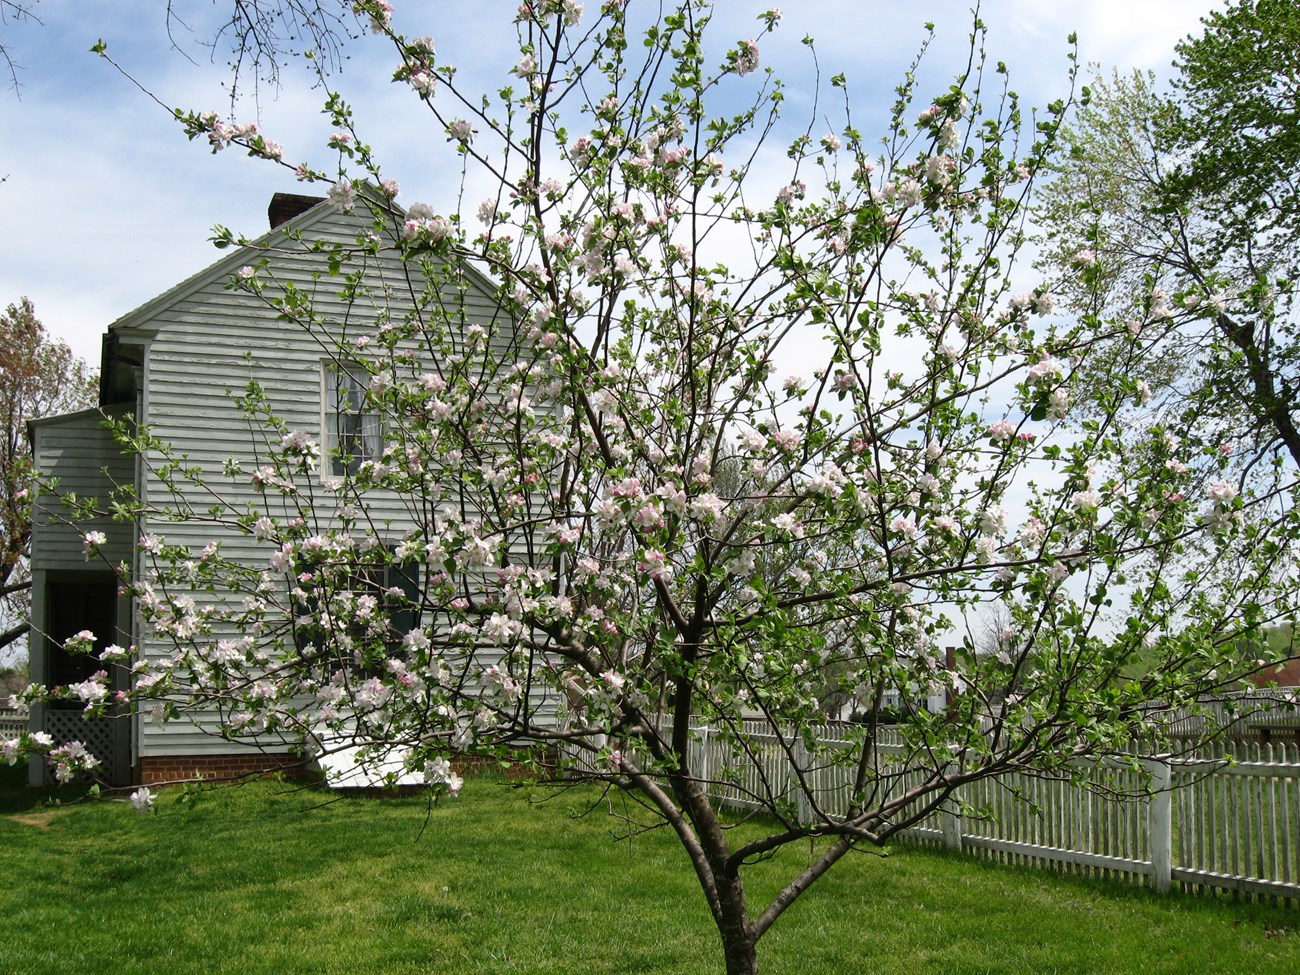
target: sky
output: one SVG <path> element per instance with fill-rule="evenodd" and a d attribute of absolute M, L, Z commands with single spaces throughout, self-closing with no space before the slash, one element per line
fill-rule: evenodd
<path fill-rule="evenodd" d="M 6 232 L 0 238 L 0 304 L 29 296 L 49 331 L 94 363 L 106 325 L 219 258 L 209 239 L 215 223 L 254 236 L 266 229 L 266 207 L 273 192 L 324 192 L 297 184 L 288 170 L 229 151 L 214 156 L 202 141 L 189 142 L 164 106 L 227 111 L 228 49 L 209 44 L 234 0 L 173 0 L 182 20 L 167 21 L 165 0 L 38 0 L 32 20 L 0 19 L 0 41 L 19 65 L 19 89 L 0 92 L 0 199 Z M 940 93 L 961 67 L 971 23 L 970 0 L 812 0 L 787 3 L 777 34 L 763 40 L 762 60 L 786 81 L 790 118 L 806 123 L 814 70 L 802 37 L 814 36 L 823 80 L 842 70 L 849 79 L 860 129 L 883 133 L 884 113 L 931 20 L 938 31 L 922 76 Z M 1168 77 L 1175 42 L 1198 29 L 1200 16 L 1221 5 L 1208 0 L 986 0 L 981 7 L 991 59 L 1007 62 L 1013 86 L 1027 103 L 1043 105 L 1067 93 L 1067 35 L 1078 32 L 1080 63 L 1124 70 L 1141 67 Z M 389 82 L 396 60 L 381 38 L 366 35 L 348 45 L 348 60 L 332 81 L 357 109 L 368 138 L 403 189 L 399 202 L 445 199 L 456 165 L 445 139 L 406 88 Z M 458 64 L 462 81 L 498 88 L 517 59 L 512 22 L 516 3 L 480 0 L 474 4 L 395 0 L 394 26 L 409 35 L 433 35 L 441 58 Z M 239 108 L 238 119 L 259 118 L 267 136 L 284 144 L 287 158 L 327 168 L 335 155 L 324 145 L 333 127 L 319 112 L 324 97 L 302 65 L 294 64 L 283 76 L 281 88 Z M 762 5 L 741 0 L 719 0 L 714 24 L 727 44 L 756 34 Z M 133 82 L 89 50 L 99 37 Z"/>

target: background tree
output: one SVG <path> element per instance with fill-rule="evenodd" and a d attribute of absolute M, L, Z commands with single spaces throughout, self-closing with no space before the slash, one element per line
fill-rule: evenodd
<path fill-rule="evenodd" d="M 1293 466 L 1300 464 L 1300 433 L 1297 429 L 1296 235 L 1300 222 L 1296 183 L 1300 168 L 1297 86 L 1300 73 L 1300 15 L 1294 3 L 1246 0 L 1204 17 L 1205 32 L 1179 44 L 1175 63 L 1178 73 L 1168 93 L 1159 92 L 1151 76 L 1100 78 L 1069 134 L 1073 149 L 1044 195 L 1040 209 L 1049 262 L 1061 273 L 1071 306 L 1084 314 L 1141 316 L 1158 308 L 1157 327 L 1144 333 L 1142 354 L 1162 366 L 1150 380 L 1157 407 L 1167 391 L 1170 410 L 1195 406 L 1219 418 L 1223 443 L 1243 451 L 1241 468 L 1266 469 L 1279 451 Z M 1071 288 L 1081 264 L 1087 264 L 1087 281 Z"/>
<path fill-rule="evenodd" d="M 231 59 L 230 99 L 232 110 L 250 85 L 254 101 L 260 97 L 262 84 L 277 89 L 281 82 L 281 73 L 286 65 L 306 55 L 317 69 L 324 74 L 339 71 L 346 59 L 344 48 L 348 42 L 357 39 L 364 25 L 362 19 L 348 0 L 232 0 L 229 17 L 211 39 L 179 38 L 181 34 L 194 33 L 185 13 L 174 0 L 166 0 L 166 18 L 169 34 L 182 51 L 194 44 L 210 49 L 214 60 L 223 49 Z"/>
<path fill-rule="evenodd" d="M 679 839 L 717 926 L 728 973 L 756 972 L 758 942 L 788 907 L 844 856 L 938 813 L 964 783 L 1017 771 L 1076 777 L 1078 760 L 1160 743 L 1160 716 L 1240 670 L 1234 640 L 1294 606 L 1288 566 L 1297 530 L 1289 479 L 1241 489 L 1223 478 L 1229 462 L 1196 409 L 1138 428 L 1124 423 L 1146 380 L 1114 365 L 1141 356 L 1140 333 L 1163 320 L 1159 306 L 1144 304 L 1136 333 L 1124 320 L 1055 316 L 1048 288 L 1012 284 L 1032 186 L 1057 153 L 1064 100 L 1032 116 L 984 59 L 978 22 L 965 69 L 934 97 L 920 97 L 914 70 L 899 88 L 883 142 L 858 131 L 847 78 L 830 79 L 837 100 L 774 152 L 780 86 L 760 65 L 780 11 L 761 13 L 754 38 L 717 42 L 706 3 L 686 2 L 640 24 L 616 1 L 590 17 L 572 0 L 548 0 L 518 9 L 519 59 L 495 93 L 466 92 L 430 38 L 395 35 L 386 2 L 360 3 L 471 186 L 490 185 L 486 199 L 443 216 L 424 204 L 392 205 L 397 191 L 340 94 L 328 95 L 338 171 L 291 169 L 328 185 L 331 204 L 367 222 L 354 241 L 303 242 L 327 254 L 337 293 L 299 288 L 256 257 L 231 280 L 367 378 L 366 407 L 383 417 L 384 451 L 319 484 L 322 445 L 286 421 L 273 391 L 251 382 L 240 404 L 256 449 L 212 472 L 183 461 L 148 431 L 118 430 L 157 480 L 179 539 L 141 538 L 146 574 L 129 581 L 156 651 L 135 662 L 134 701 L 218 711 L 227 738 L 410 748 L 409 762 L 439 793 L 460 788 L 448 761 L 459 753 L 506 755 L 523 742 L 547 747 L 535 760 L 549 773 L 575 769 L 641 800 Z M 834 744 L 817 738 L 828 681 L 876 702 L 887 688 L 914 703 L 936 685 L 950 693 L 945 714 L 904 706 L 890 750 L 870 721 Z M 953 667 L 940 649 L 962 612 L 998 597 L 1014 634 L 1000 654 L 976 654 L 969 638 Z M 206 114 L 180 113 L 189 135 L 281 161 L 262 135 Z M 751 906 L 746 870 L 794 843 L 800 850 L 775 894 Z M 720 794 L 740 795 L 766 815 L 741 834 L 720 811 Z M 419 585 L 370 591 L 357 583 L 420 562 Z M 491 313 L 467 302 L 473 268 L 498 285 Z M 410 527 L 391 551 L 376 535 L 396 502 Z M 403 293 L 366 277 L 381 260 L 401 261 Z M 721 764 L 700 759 L 700 727 L 726 750 Z M 795 772 L 773 777 L 764 759 L 775 748 Z M 91 681 L 64 692 L 104 706 Z M 1137 678 L 1127 672 L 1137 657 L 1159 661 Z"/>
<path fill-rule="evenodd" d="M 0 416 L 4 421 L 4 436 L 0 446 L 0 651 L 26 637 L 30 580 L 27 570 L 27 557 L 32 528 L 29 490 L 33 476 L 31 450 L 26 428 L 27 421 L 89 407 L 97 401 L 97 379 L 63 342 L 52 339 L 36 316 L 31 302 L 25 298 L 0 314 Z"/>
<path fill-rule="evenodd" d="M 33 11 L 39 0 L 0 0 L 0 27 L 8 28 L 10 24 L 33 20 L 39 22 Z M 0 59 L 10 80 L 10 87 L 17 90 L 19 86 L 19 79 L 18 75 L 21 65 L 15 62 L 12 49 L 6 38 L 0 45 Z"/>
<path fill-rule="evenodd" d="M 363 22 L 347 0 L 231 0 L 229 18 L 220 24 L 213 35 L 194 37 L 193 13 L 173 0 L 165 0 L 163 14 L 173 47 L 187 57 L 195 46 L 209 50 L 214 61 L 220 51 L 228 58 L 231 72 L 229 91 L 232 109 L 249 86 L 255 101 L 260 97 L 262 85 L 279 88 L 283 66 L 300 57 L 309 56 L 316 69 L 328 74 L 339 70 L 345 61 L 344 45 L 357 37 Z M 0 0 L 0 29 L 24 22 L 41 23 L 35 12 L 40 0 Z M 9 76 L 11 89 L 20 90 L 22 64 L 15 60 L 14 47 L 7 36 L 0 40 L 0 62 Z"/>

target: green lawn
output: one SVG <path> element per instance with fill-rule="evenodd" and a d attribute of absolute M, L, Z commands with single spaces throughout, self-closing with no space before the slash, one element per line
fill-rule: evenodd
<path fill-rule="evenodd" d="M 561 792 L 481 778 L 470 780 L 461 797 L 430 808 L 420 797 L 345 799 L 273 784 L 162 794 L 155 815 L 140 815 L 123 802 L 92 801 L 49 807 L 44 794 L 16 788 L 14 770 L 6 769 L 0 792 L 0 975 L 85 972 L 198 973 L 483 973 L 714 973 L 722 968 L 712 924 L 674 837 L 661 830 L 632 834 L 590 788 Z M 1300 911 L 1181 896 L 1161 898 L 1136 889 L 901 848 L 886 858 L 862 855 L 836 868 L 780 920 L 759 948 L 765 975 L 785 973 L 1171 973 L 1287 973 L 1300 971 Z M 757 867 L 750 890 L 768 894 L 806 849 Z"/>

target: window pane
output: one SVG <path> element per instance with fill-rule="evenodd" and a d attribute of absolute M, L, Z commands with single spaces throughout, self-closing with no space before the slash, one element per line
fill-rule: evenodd
<path fill-rule="evenodd" d="M 360 365 L 346 364 L 342 366 L 327 365 L 327 380 L 329 384 L 328 413 L 325 419 L 332 474 L 339 475 L 355 472 L 364 461 L 378 459 L 382 448 L 380 417 L 369 410 L 366 403 L 366 373 Z"/>

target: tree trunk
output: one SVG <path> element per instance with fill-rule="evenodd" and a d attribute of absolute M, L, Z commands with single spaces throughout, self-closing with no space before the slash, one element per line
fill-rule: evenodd
<path fill-rule="evenodd" d="M 717 920 L 723 947 L 727 975 L 757 975 L 756 937 L 750 922 L 741 879 L 738 875 L 729 877 L 717 876 L 717 882 L 720 906 L 720 915 Z"/>
<path fill-rule="evenodd" d="M 729 943 L 724 936 L 724 950 L 726 966 L 726 975 L 757 975 L 758 970 L 755 945 L 752 939 L 746 937 L 740 941 Z"/>

